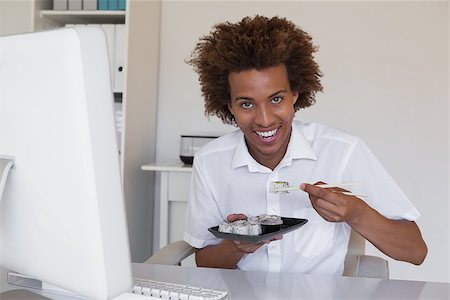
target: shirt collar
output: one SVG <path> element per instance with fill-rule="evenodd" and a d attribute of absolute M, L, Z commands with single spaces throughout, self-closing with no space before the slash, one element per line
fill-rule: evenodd
<path fill-rule="evenodd" d="M 290 140 L 286 154 L 278 166 L 291 165 L 293 159 L 305 159 L 318 160 L 306 137 L 303 132 L 303 125 L 299 122 L 292 122 L 292 131 Z M 232 168 L 235 169 L 244 166 L 248 166 L 250 172 L 271 172 L 271 170 L 259 164 L 250 154 L 247 147 L 243 133 L 240 130 L 240 135 L 232 160 Z"/>
<path fill-rule="evenodd" d="M 290 141 L 285 158 L 288 158 L 289 154 L 291 159 L 305 159 L 318 160 L 309 142 L 304 133 L 303 124 L 300 122 L 295 122 L 295 120 L 292 124 L 292 132 Z"/>
<path fill-rule="evenodd" d="M 232 164 L 232 168 L 234 169 L 245 166 L 248 166 L 250 172 L 264 172 L 264 169 L 268 169 L 257 162 L 250 154 L 247 147 L 245 140 L 244 134 L 239 130 L 240 135 L 238 141 L 235 151 L 233 155 Z"/>

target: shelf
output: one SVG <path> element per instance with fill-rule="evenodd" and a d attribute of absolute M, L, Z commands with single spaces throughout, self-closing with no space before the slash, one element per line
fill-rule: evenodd
<path fill-rule="evenodd" d="M 44 18 L 60 24 L 121 24 L 125 24 L 125 11 L 116 11 L 94 10 L 90 11 L 86 10 L 41 10 L 40 13 L 41 18 Z"/>
<path fill-rule="evenodd" d="M 180 161 L 171 161 L 169 162 L 155 163 L 143 165 L 141 167 L 142 170 L 147 171 L 154 171 L 185 172 L 192 172 L 192 166 L 190 165 L 185 165 Z"/>

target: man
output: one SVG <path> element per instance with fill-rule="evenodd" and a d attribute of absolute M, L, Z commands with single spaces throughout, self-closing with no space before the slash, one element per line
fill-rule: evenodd
<path fill-rule="evenodd" d="M 428 249 L 415 222 L 420 214 L 394 182 L 364 143 L 352 135 L 317 123 L 305 124 L 294 120 L 295 111 L 313 105 L 316 92 L 323 90 L 320 81 L 321 73 L 313 58 L 315 48 L 309 35 L 284 18 L 251 17 L 247 17 L 235 24 L 225 23 L 216 25 L 210 35 L 203 37 L 197 45 L 189 62 L 199 74 L 207 114 L 219 116 L 224 123 L 237 125 L 239 130 L 221 137 L 204 147 L 195 157 L 190 201 L 188 207 L 185 240 L 196 249 L 196 261 L 198 266 L 270 271 L 289 271 L 305 273 L 341 274 L 352 227 L 381 251 L 394 259 L 421 265 Z M 206 229 L 219 224 L 225 220 L 232 221 L 261 214 L 308 219 L 308 223 L 300 229 L 271 241 L 252 243 L 216 239 Z M 355 196 L 342 194 L 342 189 L 318 187 L 311 183 L 363 181 L 358 191 L 369 196 L 363 200 Z M 269 193 L 270 182 L 280 180 L 300 184 L 303 191 L 286 194 Z"/>

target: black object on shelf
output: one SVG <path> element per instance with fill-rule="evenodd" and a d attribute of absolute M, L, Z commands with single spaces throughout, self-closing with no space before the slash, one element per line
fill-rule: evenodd
<path fill-rule="evenodd" d="M 180 146 L 180 151 L 179 156 L 182 162 L 187 165 L 192 165 L 194 160 L 194 156 L 197 151 L 204 145 L 209 142 L 217 138 L 217 136 L 212 136 L 190 135 L 181 135 Z"/>

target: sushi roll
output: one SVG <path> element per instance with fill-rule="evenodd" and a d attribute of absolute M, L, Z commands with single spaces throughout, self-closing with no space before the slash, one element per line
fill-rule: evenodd
<path fill-rule="evenodd" d="M 233 232 L 233 228 L 231 224 L 227 223 L 223 223 L 221 224 L 220 224 L 218 229 L 220 233 L 221 232 L 226 233 L 231 233 Z"/>
<path fill-rule="evenodd" d="M 245 220 L 238 220 L 234 222 L 233 223 L 232 227 L 233 229 L 233 233 L 241 235 L 249 235 L 249 225 L 247 221 Z"/>
<path fill-rule="evenodd" d="M 261 223 L 260 225 L 259 223 L 260 222 L 252 224 L 250 222 L 248 226 L 249 228 L 249 235 L 256 236 L 261 234 L 262 232 Z"/>
<path fill-rule="evenodd" d="M 260 217 L 258 216 L 252 216 L 254 217 L 249 217 L 248 220 L 249 223 L 252 224 L 259 224 L 260 220 Z"/>
<path fill-rule="evenodd" d="M 219 225 L 219 232 L 227 233 L 231 233 L 241 235 L 257 236 L 258 235 L 274 232 L 280 230 L 282 226 L 283 222 L 281 217 L 276 215 L 272 215 L 260 214 L 262 215 L 250 217 L 245 220 L 237 220 L 233 222 L 227 223 L 225 222 Z"/>
<path fill-rule="evenodd" d="M 262 233 L 263 234 L 274 232 L 280 230 L 283 223 L 283 222 L 280 216 L 274 215 L 261 215 L 260 217 L 260 221 Z"/>

